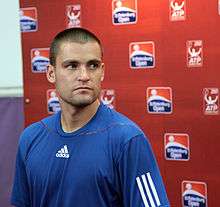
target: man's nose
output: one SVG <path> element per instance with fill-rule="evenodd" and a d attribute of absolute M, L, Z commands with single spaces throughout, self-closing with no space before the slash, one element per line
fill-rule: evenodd
<path fill-rule="evenodd" d="M 83 64 L 82 64 L 79 70 L 78 79 L 80 81 L 88 81 L 90 78 L 89 73 L 85 65 Z"/>

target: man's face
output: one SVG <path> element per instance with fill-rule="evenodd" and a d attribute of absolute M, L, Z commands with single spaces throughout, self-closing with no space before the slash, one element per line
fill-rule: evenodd
<path fill-rule="evenodd" d="M 81 107 L 86 106 L 91 104 L 98 99 L 101 88 L 101 82 L 104 77 L 104 63 L 102 63 L 102 58 L 101 49 L 98 43 L 93 41 L 85 43 L 65 42 L 61 43 L 57 56 L 55 67 L 50 65 L 47 74 L 48 80 L 53 83 L 55 83 L 57 93 L 62 102 L 67 103 L 73 106 L 77 107 Z"/>

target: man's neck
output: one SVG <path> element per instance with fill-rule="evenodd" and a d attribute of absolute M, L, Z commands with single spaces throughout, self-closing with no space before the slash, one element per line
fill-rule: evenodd
<path fill-rule="evenodd" d="M 61 104 L 62 111 L 61 114 L 61 125 L 64 132 L 70 133 L 75 131 L 79 129 L 88 123 L 96 113 L 100 104 L 99 100 L 96 100 L 96 101 L 89 105 L 84 107 L 74 107 L 69 105 Z"/>

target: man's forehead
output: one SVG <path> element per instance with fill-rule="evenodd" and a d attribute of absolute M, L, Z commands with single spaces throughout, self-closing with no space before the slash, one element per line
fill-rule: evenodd
<path fill-rule="evenodd" d="M 69 42 L 67 41 L 60 44 L 59 50 L 58 48 L 57 58 L 59 58 L 67 60 L 67 59 L 71 60 L 79 60 L 86 61 L 95 59 L 100 60 L 102 59 L 102 52 L 100 46 L 97 42 L 93 41 L 85 42 L 86 43 L 74 42 Z"/>
<path fill-rule="evenodd" d="M 102 53 L 101 48 L 101 47 L 97 42 L 93 41 L 83 42 L 84 43 L 79 42 L 75 42 L 65 41 L 60 44 L 58 49 L 58 53 L 61 52 L 61 53 L 65 51 L 67 52 L 70 51 L 76 51 L 78 52 L 83 51 L 87 53 L 91 52 L 93 53 L 98 52 Z"/>
<path fill-rule="evenodd" d="M 64 49 L 68 47 L 70 48 L 77 49 L 82 48 L 86 48 L 91 47 L 96 48 L 96 47 L 101 49 L 101 47 L 98 42 L 94 41 L 81 42 L 69 41 L 62 41 L 59 45 L 59 49 Z"/>

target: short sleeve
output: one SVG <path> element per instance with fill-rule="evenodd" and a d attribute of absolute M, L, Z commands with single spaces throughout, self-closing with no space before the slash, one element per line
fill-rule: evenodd
<path fill-rule="evenodd" d="M 131 138 L 125 145 L 118 160 L 117 165 L 119 175 L 120 179 L 120 186 L 122 195 L 123 205 L 125 207 L 170 207 L 167 197 L 161 176 L 154 156 L 150 145 L 148 141 L 145 136 L 142 134 Z"/>
<path fill-rule="evenodd" d="M 17 207 L 30 207 L 30 199 L 29 195 L 30 195 L 27 178 L 25 164 L 25 159 L 24 146 L 23 146 L 21 141 L 20 141 L 18 150 L 16 158 L 15 172 L 14 181 L 11 197 L 11 204 Z"/>

